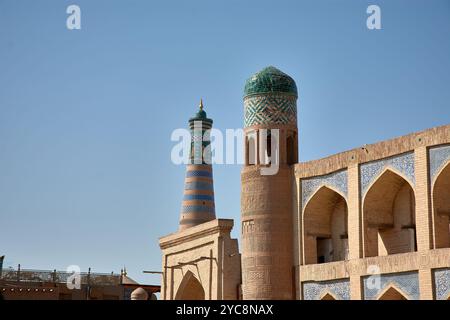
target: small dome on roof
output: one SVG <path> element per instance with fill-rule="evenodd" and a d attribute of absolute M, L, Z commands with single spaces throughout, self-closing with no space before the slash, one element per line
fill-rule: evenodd
<path fill-rule="evenodd" d="M 149 295 L 148 294 L 146 290 L 141 287 L 136 288 L 131 294 L 131 300 L 148 300 Z"/>
<path fill-rule="evenodd" d="M 193 117 L 189 119 L 189 124 L 190 122 L 193 126 L 194 121 L 201 121 L 207 125 L 212 125 L 213 121 L 212 119 L 208 118 L 206 113 L 204 110 L 203 102 L 201 98 L 199 106 L 199 110 L 195 113 L 194 117 Z"/>

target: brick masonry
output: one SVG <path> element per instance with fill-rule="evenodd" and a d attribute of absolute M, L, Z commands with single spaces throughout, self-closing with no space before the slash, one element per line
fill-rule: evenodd
<path fill-rule="evenodd" d="M 212 185 L 212 172 L 210 168 L 188 167 L 181 220 L 188 219 L 193 211 L 197 215 L 193 224 L 187 220 L 186 227 L 173 234 L 161 238 L 163 274 L 162 299 L 358 299 L 448 299 L 450 294 L 450 195 L 450 125 L 438 127 L 347 151 L 314 161 L 298 163 L 297 90 L 294 80 L 274 67 L 268 67 L 247 80 L 244 97 L 244 125 L 246 162 L 241 173 L 241 257 L 238 251 L 237 241 L 229 236 L 234 221 L 215 218 Z M 274 129 L 279 129 L 279 142 L 271 149 L 279 151 L 279 171 L 274 175 L 261 175 L 261 170 L 275 160 L 265 149 L 265 142 L 259 133 Z"/>
<path fill-rule="evenodd" d="M 450 154 L 448 145 L 450 141 L 450 126 L 447 125 L 355 149 L 322 159 L 295 165 L 295 185 L 300 195 L 299 200 L 293 214 L 299 222 L 294 242 L 300 244 L 294 255 L 294 261 L 298 262 L 296 281 L 296 299 L 307 299 L 305 288 L 310 288 L 311 283 L 325 283 L 345 279 L 349 280 L 350 299 L 363 299 L 394 298 L 398 296 L 398 292 L 407 299 L 447 299 L 447 289 L 450 285 L 450 278 L 447 271 L 450 267 L 450 244 L 438 247 L 433 244 L 436 231 L 433 218 L 435 209 L 432 202 L 433 195 L 436 199 L 449 196 L 442 194 L 433 194 L 431 182 L 437 181 L 439 174 L 450 164 Z M 314 190 L 330 184 L 325 178 L 346 171 L 347 175 L 348 237 L 349 254 L 347 259 L 333 262 L 305 264 L 305 258 L 309 253 L 305 251 L 308 231 L 302 223 L 306 203 L 311 200 L 311 189 L 304 186 L 310 181 L 315 181 Z M 366 240 L 364 228 L 378 228 L 379 235 L 393 227 L 396 222 L 371 226 L 364 222 L 365 197 L 387 169 L 391 172 L 379 187 L 380 190 L 389 189 L 399 193 L 403 185 L 411 186 L 413 196 L 408 208 L 413 208 L 411 226 L 402 225 L 402 230 L 412 230 L 405 234 L 415 235 L 414 246 L 407 250 L 408 247 L 398 247 L 401 252 L 396 254 L 388 254 L 382 251 L 376 256 L 365 255 Z M 375 269 L 380 275 L 382 286 L 377 290 L 369 290 L 364 286 Z M 405 205 L 398 194 L 392 202 L 400 207 Z M 396 241 L 394 236 L 388 241 Z M 450 207 L 445 209 L 450 212 Z"/>

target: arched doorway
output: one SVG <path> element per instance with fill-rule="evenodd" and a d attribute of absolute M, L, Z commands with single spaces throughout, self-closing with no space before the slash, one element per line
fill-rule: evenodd
<path fill-rule="evenodd" d="M 175 300 L 205 300 L 205 293 L 203 288 L 201 284 L 191 271 L 189 271 L 185 274 L 176 294 Z"/>
<path fill-rule="evenodd" d="M 434 248 L 443 248 L 450 247 L 450 163 L 447 164 L 438 175 L 434 183 L 433 190 L 433 205 L 434 237 Z"/>
<path fill-rule="evenodd" d="M 304 212 L 304 230 L 305 242 L 304 240 L 305 264 L 311 264 L 322 263 L 345 260 L 348 255 L 348 220 L 347 215 L 348 213 L 347 204 L 344 198 L 337 192 L 328 187 L 324 186 L 318 190 L 306 204 Z"/>
<path fill-rule="evenodd" d="M 378 256 L 416 251 L 415 212 L 415 198 L 413 189 L 409 183 L 403 177 L 388 168 L 372 185 L 367 192 L 363 200 L 364 242 L 364 257 Z"/>
<path fill-rule="evenodd" d="M 389 286 L 379 297 L 378 300 L 408 300 L 405 295 L 401 293 L 402 292 L 393 286 Z"/>

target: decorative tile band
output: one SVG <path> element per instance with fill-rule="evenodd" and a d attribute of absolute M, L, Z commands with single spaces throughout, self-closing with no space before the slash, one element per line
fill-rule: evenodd
<path fill-rule="evenodd" d="M 211 149 L 207 148 L 210 144 L 210 130 L 212 127 L 212 119 L 206 118 L 206 114 L 202 109 L 201 105 L 196 117 L 189 119 L 189 125 L 191 132 L 191 139 L 190 162 L 186 167 L 184 190 L 179 225 L 181 230 L 215 219 L 215 208 L 214 197 L 213 176 L 211 162 Z"/>
<path fill-rule="evenodd" d="M 244 100 L 244 126 L 247 127 L 260 124 L 286 124 L 297 125 L 297 118 L 296 97 L 277 94 L 265 94 L 263 95 L 259 95 L 251 96 L 245 99 Z"/>
<path fill-rule="evenodd" d="M 205 171 L 213 173 L 212 172 L 212 166 L 209 164 L 189 164 L 186 166 L 186 170 L 187 172 L 196 171 Z"/>
<path fill-rule="evenodd" d="M 190 158 L 190 164 L 195 164 L 196 161 L 205 164 L 211 164 L 211 152 L 210 148 L 206 149 L 210 144 L 210 130 L 212 127 L 212 119 L 196 120 L 195 118 L 191 118 L 189 122 L 190 124 L 191 143 Z"/>
<path fill-rule="evenodd" d="M 187 171 L 186 173 L 186 177 L 208 177 L 212 178 L 212 172 L 208 171 Z"/>
<path fill-rule="evenodd" d="M 182 206 L 182 213 L 193 213 L 200 212 L 215 213 L 215 209 L 214 206 L 203 205 L 191 205 L 189 206 Z M 214 203 L 212 204 L 214 205 Z"/>
<path fill-rule="evenodd" d="M 409 296 L 405 298 L 412 300 L 417 300 L 420 298 L 419 289 L 419 281 L 417 272 L 409 272 L 405 273 L 385 274 L 378 275 L 368 276 L 363 278 L 364 292 L 364 300 L 373 300 L 377 299 L 380 293 L 382 292 L 392 284 Z M 380 276 L 380 286 L 376 288 L 371 288 L 372 284 L 375 279 L 371 277 L 375 277 Z"/>
<path fill-rule="evenodd" d="M 195 194 L 193 195 L 185 194 L 183 198 L 184 201 L 195 200 L 201 200 L 214 201 L 214 196 L 212 195 L 207 195 Z"/>
<path fill-rule="evenodd" d="M 303 284 L 303 296 L 304 300 L 320 300 L 325 293 L 330 293 L 338 299 L 343 300 L 350 300 L 350 283 L 349 279 L 340 279 L 338 280 L 327 281 L 313 282 L 307 282 Z"/>
<path fill-rule="evenodd" d="M 438 269 L 433 271 L 434 275 L 435 292 L 436 300 L 446 300 L 450 298 L 450 268 L 446 268 L 448 269 Z"/>
<path fill-rule="evenodd" d="M 197 181 L 193 181 L 195 182 L 189 182 L 185 183 L 185 190 L 202 190 L 213 191 L 213 183 L 211 182 Z"/>
<path fill-rule="evenodd" d="M 445 145 L 447 146 L 442 146 L 434 147 L 429 149 L 430 172 L 430 181 L 434 181 L 438 172 L 442 169 L 442 167 L 450 161 L 450 145 Z"/>
<path fill-rule="evenodd" d="M 347 199 L 348 187 L 348 183 L 347 170 L 342 170 L 330 174 L 304 179 L 301 180 L 302 192 L 302 209 L 311 197 L 320 187 L 325 186 L 330 186 L 341 192 Z"/>
<path fill-rule="evenodd" d="M 376 161 L 371 162 L 360 165 L 360 175 L 361 193 L 361 197 L 364 196 L 367 191 L 369 186 L 380 173 L 386 168 L 391 167 L 404 175 L 409 181 L 413 185 L 415 185 L 414 153 L 410 152 L 405 154 L 393 157 L 383 159 Z"/>

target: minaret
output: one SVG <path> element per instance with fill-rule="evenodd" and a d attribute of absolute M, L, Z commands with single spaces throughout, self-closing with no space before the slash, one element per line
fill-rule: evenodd
<path fill-rule="evenodd" d="M 201 99 L 199 107 L 199 111 L 193 117 L 189 119 L 189 124 L 191 135 L 191 148 L 190 152 L 189 163 L 186 167 L 185 185 L 180 218 L 179 229 L 180 231 L 215 219 L 215 210 L 214 197 L 213 178 L 211 161 L 210 142 L 210 129 L 212 128 L 213 120 L 207 117 L 206 113 L 203 109 L 203 103 Z"/>
<path fill-rule="evenodd" d="M 274 67 L 267 67 L 248 79 L 245 86 L 244 101 L 245 164 L 241 173 L 241 209 L 242 231 L 242 265 L 243 299 L 294 299 L 293 268 L 293 190 L 293 166 L 297 161 L 297 89 L 294 79 Z M 261 169 L 265 169 L 278 162 L 278 170 L 271 174 L 263 174 Z"/>

